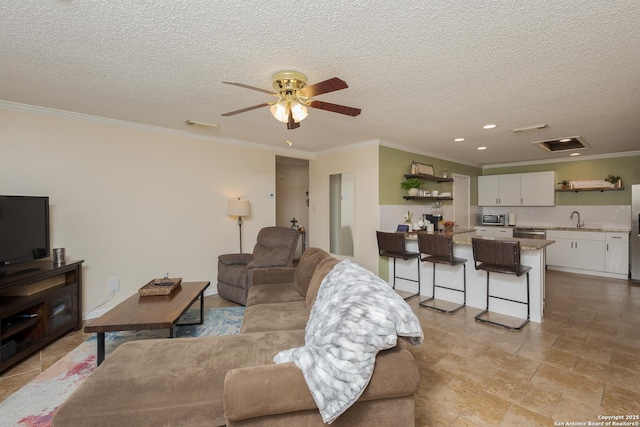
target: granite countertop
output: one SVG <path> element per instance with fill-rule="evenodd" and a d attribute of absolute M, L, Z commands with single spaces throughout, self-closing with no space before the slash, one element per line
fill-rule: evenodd
<path fill-rule="evenodd" d="M 532 225 L 519 226 L 509 226 L 509 228 L 515 228 L 523 230 L 549 230 L 572 231 L 579 231 L 602 232 L 617 232 L 628 233 L 631 231 L 628 229 L 612 228 L 595 228 L 583 227 L 579 228 L 575 227 L 566 227 L 544 226 L 530 226 Z"/>
<path fill-rule="evenodd" d="M 489 240 L 499 240 L 520 241 L 522 250 L 539 250 L 556 242 L 553 240 L 534 239 L 512 238 L 507 238 L 487 236 L 477 235 L 474 230 L 462 229 L 454 229 L 454 232 L 424 232 L 429 234 L 442 233 L 452 235 L 454 244 L 471 246 L 472 242 L 472 238 L 479 238 Z M 406 233 L 406 240 L 411 241 L 417 241 L 417 232 Z"/>
<path fill-rule="evenodd" d="M 474 232 L 463 234 L 454 234 L 453 239 L 454 244 L 471 246 L 472 242 L 472 238 L 476 238 L 488 240 L 497 240 L 520 241 L 521 249 L 524 250 L 540 250 L 554 243 L 554 240 L 535 239 L 513 238 L 494 237 L 478 235 Z"/>

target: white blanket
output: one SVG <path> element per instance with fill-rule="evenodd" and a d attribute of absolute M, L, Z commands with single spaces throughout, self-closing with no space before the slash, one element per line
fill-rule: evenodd
<path fill-rule="evenodd" d="M 331 423 L 356 402 L 367 386 L 374 370 L 375 358 L 378 352 L 396 345 L 398 336 L 407 336 L 414 345 L 421 345 L 423 334 L 420 322 L 406 302 L 385 282 L 371 272 L 346 259 L 336 265 L 323 281 L 320 287 L 305 330 L 305 346 L 283 351 L 274 356 L 274 363 L 294 362 L 301 370 L 325 423 Z"/>

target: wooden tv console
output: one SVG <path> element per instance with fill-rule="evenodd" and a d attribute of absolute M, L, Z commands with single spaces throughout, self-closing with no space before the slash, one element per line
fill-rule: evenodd
<path fill-rule="evenodd" d="M 82 285 L 81 272 L 82 261 L 71 261 L 57 267 L 50 259 L 22 264 L 12 267 L 15 271 L 25 271 L 19 275 L 9 271 L 9 276 L 0 276 L 0 343 L 2 347 L 0 358 L 0 373 L 71 330 L 78 330 L 82 327 L 81 298 Z"/>

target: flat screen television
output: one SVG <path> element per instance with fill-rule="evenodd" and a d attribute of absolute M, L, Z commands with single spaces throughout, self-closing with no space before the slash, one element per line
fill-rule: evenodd
<path fill-rule="evenodd" d="M 7 273 L 6 267 L 48 257 L 50 253 L 49 210 L 49 198 L 36 196 L 0 196 L 0 276 Z"/>

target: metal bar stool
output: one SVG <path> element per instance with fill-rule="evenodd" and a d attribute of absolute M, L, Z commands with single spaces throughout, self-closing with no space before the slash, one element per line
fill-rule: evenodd
<path fill-rule="evenodd" d="M 512 330 L 520 330 L 523 326 L 529 322 L 530 315 L 529 280 L 529 271 L 531 267 L 520 264 L 520 241 L 488 240 L 477 238 L 472 238 L 472 247 L 475 266 L 475 270 L 483 270 L 487 272 L 487 296 L 486 309 L 474 317 L 478 321 L 502 327 Z M 490 272 L 515 275 L 519 277 L 526 272 L 526 302 L 497 296 L 491 295 L 489 285 L 489 278 Z M 526 305 L 527 309 L 527 318 L 518 326 L 512 326 L 483 318 L 481 317 L 489 311 L 489 298 L 499 299 Z"/>
<path fill-rule="evenodd" d="M 377 231 L 377 238 L 379 251 L 379 255 L 391 258 L 393 258 L 394 275 L 393 278 L 393 287 L 395 290 L 396 278 L 417 283 L 418 285 L 418 289 L 417 293 L 411 295 L 403 298 L 406 300 L 419 295 L 420 293 L 420 253 L 416 252 L 407 251 L 405 244 L 405 237 L 404 233 L 396 232 L 391 233 L 387 232 Z M 409 278 L 397 276 L 396 269 L 396 258 L 407 260 L 415 258 L 418 260 L 417 265 L 417 280 Z"/>
<path fill-rule="evenodd" d="M 453 255 L 453 240 L 451 235 L 438 234 L 418 233 L 418 241 L 419 253 L 428 255 L 420 261 L 433 263 L 432 296 L 420 302 L 419 305 L 423 307 L 439 311 L 445 313 L 452 314 L 466 306 L 466 265 L 467 259 L 455 257 Z M 448 287 L 449 286 L 436 285 L 436 264 L 447 264 L 451 266 L 463 264 L 463 289 Z M 463 293 L 463 303 L 455 308 L 448 310 L 427 304 L 430 301 L 435 300 L 435 296 L 436 288 L 441 288 Z"/>

